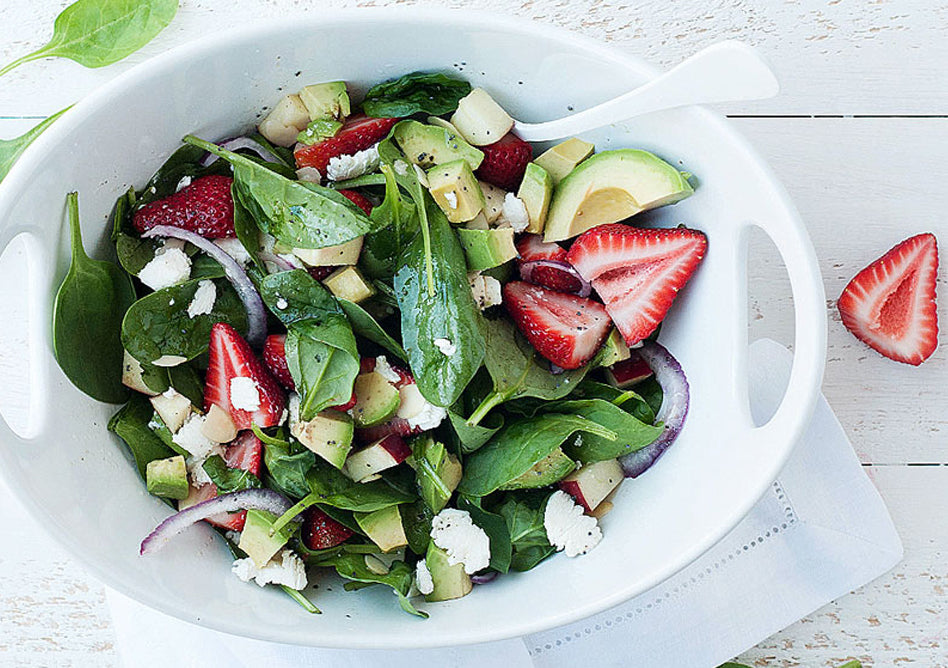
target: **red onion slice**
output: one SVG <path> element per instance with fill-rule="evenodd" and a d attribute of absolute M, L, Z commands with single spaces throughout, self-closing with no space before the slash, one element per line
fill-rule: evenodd
<path fill-rule="evenodd" d="M 225 272 L 226 277 L 230 281 L 245 307 L 248 315 L 248 329 L 246 340 L 254 347 L 261 347 L 267 335 L 266 308 L 256 288 L 243 267 L 232 257 L 211 241 L 191 231 L 176 227 L 164 225 L 159 225 L 151 228 L 142 234 L 142 238 L 163 237 L 172 237 L 191 243 L 220 263 Z"/>
<path fill-rule="evenodd" d="M 237 137 L 231 139 L 225 140 L 216 144 L 223 149 L 233 152 L 243 149 L 247 149 L 252 151 L 264 161 L 274 163 L 278 163 L 282 161 L 268 149 L 256 141 L 248 137 Z M 209 153 L 199 162 L 202 167 L 207 167 L 219 159 L 217 155 Z"/>
<path fill-rule="evenodd" d="M 275 265 L 282 271 L 289 271 L 295 269 L 303 268 L 303 264 L 295 264 L 285 258 L 273 253 L 265 251 L 260 251 L 258 255 L 261 261 L 273 263 Z"/>
<path fill-rule="evenodd" d="M 494 580 L 499 574 L 495 571 L 489 571 L 482 574 L 478 574 L 471 576 L 471 580 L 473 584 L 481 585 L 486 584 Z"/>
<path fill-rule="evenodd" d="M 543 285 L 552 289 L 554 287 L 533 281 L 535 271 L 539 268 L 545 267 L 564 272 L 577 280 L 580 286 L 579 290 L 573 292 L 579 297 L 588 297 L 591 293 L 591 284 L 587 281 L 568 262 L 553 260 L 534 260 L 536 261 L 522 262 L 519 267 L 521 279 L 530 283 Z"/>
<path fill-rule="evenodd" d="M 217 514 L 251 509 L 268 511 L 278 516 L 287 511 L 292 504 L 278 492 L 263 488 L 238 491 L 218 496 L 190 507 L 169 517 L 159 524 L 141 543 L 140 552 L 142 556 L 158 551 L 172 538 L 194 524 Z"/>
<path fill-rule="evenodd" d="M 639 450 L 621 457 L 620 461 L 626 477 L 636 478 L 647 470 L 678 437 L 688 413 L 690 396 L 689 386 L 685 375 L 678 361 L 660 344 L 653 342 L 647 342 L 637 351 L 651 368 L 663 392 L 662 404 L 656 416 L 656 422 L 664 422 L 664 431 L 654 442 Z"/>

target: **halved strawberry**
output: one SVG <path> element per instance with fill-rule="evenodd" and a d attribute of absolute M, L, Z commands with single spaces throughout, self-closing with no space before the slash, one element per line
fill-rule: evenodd
<path fill-rule="evenodd" d="M 230 415 L 238 430 L 249 429 L 252 423 L 262 428 L 279 424 L 286 403 L 284 394 L 277 381 L 262 362 L 255 356 L 249 345 L 231 325 L 219 321 L 213 325 L 210 337 L 208 369 L 206 375 L 205 398 L 205 410 L 215 403 Z M 249 378 L 253 383 L 257 398 L 257 409 L 234 408 L 231 395 L 233 381 L 238 378 Z M 244 381 L 239 385 L 248 385 Z M 246 402 L 246 397 L 240 398 Z"/>
<path fill-rule="evenodd" d="M 185 229 L 209 239 L 235 237 L 233 200 L 231 193 L 232 178 L 221 175 L 210 175 L 195 179 L 192 183 L 173 195 L 147 204 L 134 213 L 133 225 L 140 234 L 157 225 L 166 225 Z"/>
<path fill-rule="evenodd" d="M 843 323 L 856 337 L 883 355 L 893 360 L 918 366 L 936 350 L 938 331 L 936 301 L 936 282 L 938 266 L 937 240 L 932 233 L 915 235 L 898 244 L 857 274 L 845 288 L 837 303 Z"/>
<path fill-rule="evenodd" d="M 662 229 L 640 229 L 619 223 L 597 226 L 578 237 L 569 250 L 567 260 L 592 285 L 604 302 L 607 311 L 628 344 L 633 345 L 650 335 L 665 316 L 673 301 L 703 258 L 707 245 L 706 236 L 699 231 L 684 228 Z"/>
<path fill-rule="evenodd" d="M 608 315 L 602 305 L 590 299 L 553 291 L 521 281 L 515 281 L 505 284 L 503 291 L 503 302 L 508 312 L 521 331 L 540 354 L 554 364 L 565 369 L 576 369 L 588 362 L 595 354 L 605 339 L 611 327 Z"/>
<path fill-rule="evenodd" d="M 319 550 L 334 547 L 341 544 L 355 534 L 352 530 L 333 519 L 318 507 L 313 506 L 304 511 L 301 533 L 301 540 L 306 547 L 311 550 Z"/>
<path fill-rule="evenodd" d="M 228 467 L 238 469 L 249 472 L 259 477 L 263 456 L 263 444 L 252 431 L 248 430 L 240 433 L 237 438 L 225 448 L 224 461 Z"/>
<path fill-rule="evenodd" d="M 516 247 L 519 257 L 518 262 L 522 263 L 542 260 L 561 261 L 565 261 L 567 257 L 567 251 L 558 244 L 551 242 L 547 242 L 543 241 L 542 236 L 534 234 L 524 234 L 517 240 Z"/>
<path fill-rule="evenodd" d="M 335 136 L 311 145 L 298 145 L 294 154 L 298 168 L 311 167 L 317 169 L 324 177 L 330 159 L 342 155 L 349 155 L 368 148 L 384 138 L 399 119 L 391 118 L 372 118 L 362 115 L 350 117 Z"/>
<path fill-rule="evenodd" d="M 286 335 L 269 335 L 265 341 L 262 350 L 262 358 L 268 369 L 284 388 L 291 390 L 295 390 L 295 384 L 289 371 L 286 359 L 285 350 L 285 343 Z"/>
<path fill-rule="evenodd" d="M 338 192 L 355 204 L 364 212 L 366 216 L 370 215 L 373 208 L 372 203 L 364 196 L 356 191 L 344 189 L 340 189 Z"/>
<path fill-rule="evenodd" d="M 495 143 L 479 147 L 485 157 L 476 171 L 477 178 L 481 180 L 506 190 L 516 190 L 523 179 L 527 164 L 532 160 L 532 146 L 511 132 L 507 134 Z"/>

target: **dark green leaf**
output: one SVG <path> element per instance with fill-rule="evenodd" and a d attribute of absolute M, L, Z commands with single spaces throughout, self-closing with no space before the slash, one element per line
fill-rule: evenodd
<path fill-rule="evenodd" d="M 182 364 L 167 369 L 168 376 L 170 380 L 170 385 L 177 391 L 190 399 L 194 406 L 199 407 L 204 405 L 203 393 L 204 385 L 202 379 L 195 368 L 190 364 Z M 151 364 L 152 368 L 162 369 L 159 367 L 154 367 Z"/>
<path fill-rule="evenodd" d="M 264 444 L 264 463 L 270 479 L 271 485 L 288 496 L 299 500 L 311 492 L 306 476 L 315 463 L 316 455 L 298 443 L 286 441 L 264 434 L 254 424 L 253 431 Z"/>
<path fill-rule="evenodd" d="M 466 81 L 439 73 L 414 72 L 376 85 L 367 92 L 362 105 L 365 114 L 375 117 L 393 117 L 402 118 L 421 112 L 433 115 L 442 115 L 456 110 L 460 99 L 467 95 L 471 89 L 470 84 Z"/>
<path fill-rule="evenodd" d="M 339 297 L 337 301 L 347 317 L 354 333 L 377 344 L 403 361 L 407 361 L 408 357 L 401 345 L 379 325 L 375 318 L 358 304 Z"/>
<path fill-rule="evenodd" d="M 130 234 L 134 229 L 131 223 L 132 215 L 137 203 L 137 195 L 134 187 L 130 187 L 127 191 L 118 197 L 109 216 L 108 223 L 108 228 L 111 229 L 111 241 L 116 242 L 120 233 L 125 232 Z"/>
<path fill-rule="evenodd" d="M 242 201 L 239 191 L 232 185 L 232 198 L 234 206 L 234 225 L 236 236 L 248 253 L 256 266 L 263 271 L 267 270 L 259 255 L 259 247 L 260 231 L 256 222 Z"/>
<path fill-rule="evenodd" d="M 417 610 L 412 606 L 407 597 L 412 583 L 412 569 L 404 561 L 395 561 L 391 566 L 387 574 L 381 575 L 370 570 L 366 564 L 365 555 L 359 554 L 343 553 L 319 562 L 315 565 L 333 567 L 340 576 L 351 581 L 368 585 L 383 584 L 392 588 L 398 596 L 402 609 L 409 613 L 427 619 L 427 613 Z"/>
<path fill-rule="evenodd" d="M 507 573 L 510 566 L 512 554 L 512 546 L 510 533 L 505 520 L 502 516 L 485 510 L 473 500 L 463 497 L 459 497 L 457 505 L 459 509 L 469 512 L 474 523 L 482 529 L 488 535 L 490 543 L 490 568 L 501 573 Z"/>
<path fill-rule="evenodd" d="M 425 555 L 430 539 L 431 524 L 434 514 L 424 501 L 419 500 L 409 504 L 401 504 L 399 508 L 409 548 L 413 552 L 418 555 Z"/>
<path fill-rule="evenodd" d="M 152 461 L 167 458 L 176 454 L 155 433 L 149 426 L 154 414 L 154 410 L 148 398 L 141 394 L 135 393 L 124 407 L 119 410 L 110 420 L 108 424 L 108 430 L 120 437 L 127 445 L 136 463 L 140 475 L 144 480 L 147 464 Z"/>
<path fill-rule="evenodd" d="M 477 425 L 469 425 L 466 418 L 457 413 L 452 409 L 448 409 L 448 417 L 460 444 L 460 451 L 466 454 L 475 451 L 489 441 L 504 425 L 504 416 L 499 413 L 492 414 L 483 420 Z"/>
<path fill-rule="evenodd" d="M 400 255 L 418 232 L 419 224 L 417 209 L 411 201 L 405 202 L 399 189 L 393 168 L 387 164 L 382 164 L 381 169 L 385 179 L 385 197 L 381 204 L 373 208 L 369 217 L 378 222 L 380 229 L 365 236 L 360 265 L 369 277 L 389 279 L 394 275 Z"/>
<path fill-rule="evenodd" d="M 311 499 L 315 503 L 358 512 L 371 512 L 392 506 L 413 501 L 414 497 L 405 494 L 394 489 L 381 480 L 365 483 L 354 482 L 329 464 L 317 458 L 306 477 Z"/>
<path fill-rule="evenodd" d="M 430 436 L 424 435 L 412 440 L 412 459 L 416 474 L 417 482 L 422 498 L 435 514 L 439 512 L 446 506 L 452 495 L 453 490 L 447 486 L 440 473 L 442 465 L 448 454 L 443 444 Z"/>
<path fill-rule="evenodd" d="M 328 407 L 345 403 L 352 397 L 353 385 L 360 368 L 360 359 L 352 329 L 343 315 L 330 314 L 319 320 L 314 319 L 298 321 L 289 325 L 285 345 L 285 352 L 288 368 L 295 384 L 296 390 L 301 396 L 300 417 L 303 421 L 312 419 L 320 411 Z"/>
<path fill-rule="evenodd" d="M 0 182 L 4 179 L 18 158 L 34 140 L 64 113 L 71 107 L 67 107 L 45 119 L 24 134 L 8 140 L 0 140 Z"/>
<path fill-rule="evenodd" d="M 655 420 L 655 412 L 649 402 L 636 391 L 618 389 L 610 385 L 585 378 L 576 389 L 571 396 L 580 399 L 601 399 L 613 403 L 632 415 L 637 419 L 647 424 L 653 424 Z M 659 385 L 658 390 L 658 402 L 661 403 L 661 389 Z"/>
<path fill-rule="evenodd" d="M 510 566 L 511 570 L 523 572 L 531 569 L 555 552 L 555 548 L 549 544 L 544 525 L 544 511 L 549 492 L 537 492 L 521 491 L 508 493 L 496 509 L 497 513 L 504 519 L 507 526 L 513 551 Z"/>
<path fill-rule="evenodd" d="M 324 318 L 330 315 L 344 315 L 337 301 L 325 287 L 304 270 L 299 269 L 267 275 L 260 283 L 259 290 L 262 298 L 269 309 L 284 325 L 288 326 L 298 321 Z M 285 300 L 285 305 L 280 308 Z"/>
<path fill-rule="evenodd" d="M 229 468 L 221 457 L 217 455 L 213 455 L 204 462 L 203 467 L 206 472 L 221 494 L 261 487 L 262 483 L 253 473 L 239 469 Z"/>
<path fill-rule="evenodd" d="M 562 445 L 564 452 L 573 459 L 586 463 L 614 459 L 638 450 L 653 442 L 663 431 L 663 427 L 643 423 L 621 408 L 603 399 L 585 399 L 553 402 L 548 407 L 551 412 L 582 416 L 614 432 L 618 436 L 613 441 L 594 434 L 584 433 L 575 440 Z"/>

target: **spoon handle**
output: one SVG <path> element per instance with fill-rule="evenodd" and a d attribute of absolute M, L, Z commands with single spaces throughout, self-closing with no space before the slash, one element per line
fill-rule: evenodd
<path fill-rule="evenodd" d="M 596 106 L 556 120 L 534 124 L 515 122 L 514 131 L 525 141 L 541 141 L 557 139 L 580 134 L 589 130 L 623 121 L 638 115 L 687 105 L 763 99 L 775 96 L 780 88 L 777 79 L 768 65 L 752 47 L 737 41 L 723 41 L 701 50 L 670 70 L 638 88 Z"/>

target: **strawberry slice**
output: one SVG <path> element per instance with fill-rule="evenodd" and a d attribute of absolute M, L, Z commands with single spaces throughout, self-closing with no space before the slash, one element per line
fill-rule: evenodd
<path fill-rule="evenodd" d="M 512 133 L 508 133 L 495 143 L 479 147 L 485 157 L 476 171 L 476 178 L 506 190 L 514 190 L 518 188 L 523 178 L 527 165 L 533 158 L 531 145 Z"/>
<path fill-rule="evenodd" d="M 190 507 L 218 496 L 218 491 L 216 485 L 212 483 L 207 483 L 197 487 L 191 486 L 188 497 L 178 502 L 179 511 Z M 246 518 L 246 511 L 242 510 L 234 513 L 221 513 L 206 518 L 207 522 L 214 526 L 227 530 L 242 531 Z"/>
<path fill-rule="evenodd" d="M 249 429 L 252 423 L 262 428 L 279 424 L 286 403 L 284 394 L 277 381 L 262 362 L 254 355 L 249 345 L 231 325 L 219 321 L 212 326 L 210 338 L 208 369 L 206 375 L 205 398 L 205 412 L 215 403 L 229 414 L 239 430 Z M 233 406 L 236 395 L 238 407 Z"/>
<path fill-rule="evenodd" d="M 238 469 L 249 472 L 259 477 L 263 456 L 263 443 L 249 430 L 240 433 L 237 438 L 228 445 L 225 451 L 224 460 L 228 467 Z"/>
<path fill-rule="evenodd" d="M 327 549 L 341 544 L 354 535 L 352 530 L 333 519 L 318 507 L 313 506 L 304 511 L 301 533 L 301 540 L 308 549 L 313 550 Z"/>
<path fill-rule="evenodd" d="M 147 204 L 134 213 L 132 224 L 138 232 L 142 233 L 157 225 L 168 225 L 188 230 L 208 239 L 235 237 L 233 200 L 231 193 L 232 178 L 221 175 L 210 175 L 195 179 L 192 183 L 173 195 Z"/>
<path fill-rule="evenodd" d="M 556 243 L 543 241 L 542 236 L 534 234 L 523 234 L 516 243 L 516 248 L 519 255 L 519 262 L 521 263 L 541 260 L 560 261 L 566 261 L 567 255 L 567 251 Z"/>
<path fill-rule="evenodd" d="M 893 360 L 917 366 L 927 359 L 936 349 L 938 331 L 936 301 L 936 282 L 938 266 L 937 240 L 933 234 L 926 233 L 914 236 L 901 242 L 857 274 L 844 289 L 837 303 L 844 326 L 859 339 L 883 355 Z"/>
<path fill-rule="evenodd" d="M 338 192 L 355 204 L 364 212 L 366 216 L 370 215 L 373 208 L 372 203 L 364 196 L 356 191 L 345 189 L 340 189 Z"/>
<path fill-rule="evenodd" d="M 276 378 L 282 386 L 288 390 L 295 390 L 295 384 L 288 368 L 285 352 L 285 335 L 269 335 L 264 343 L 262 351 L 262 356 L 264 363 L 274 378 Z"/>
<path fill-rule="evenodd" d="M 578 278 L 565 269 L 559 268 L 551 264 L 535 265 L 529 270 L 529 276 L 525 275 L 523 268 L 524 264 L 532 262 L 543 261 L 555 263 L 566 263 L 567 251 L 556 243 L 544 242 L 540 235 L 526 234 L 519 239 L 516 246 L 519 255 L 518 266 L 521 270 L 521 279 L 559 292 L 574 293 L 582 290 L 582 284 Z"/>
<path fill-rule="evenodd" d="M 702 260 L 708 241 L 703 233 L 685 228 L 663 229 L 641 229 L 617 223 L 595 227 L 578 237 L 568 252 L 567 259 L 585 280 L 589 281 L 602 299 L 610 316 L 628 344 L 633 345 L 650 335 L 665 316 L 675 298 Z"/>
<path fill-rule="evenodd" d="M 545 288 L 520 281 L 506 283 L 503 289 L 503 302 L 515 323 L 538 352 L 552 363 L 564 369 L 576 369 L 588 362 L 595 354 L 605 339 L 611 327 L 608 315 L 602 305 L 590 299 L 552 291 Z"/>
<path fill-rule="evenodd" d="M 381 440 L 389 436 L 398 436 L 403 438 L 421 433 L 423 429 L 417 426 L 411 426 L 405 418 L 393 417 L 386 422 L 370 427 L 357 429 L 356 434 L 360 442 L 365 443 L 373 443 Z"/>
<path fill-rule="evenodd" d="M 298 145 L 294 154 L 298 168 L 313 167 L 325 176 L 327 167 L 331 158 L 343 155 L 349 155 L 368 148 L 385 138 L 391 129 L 400 120 L 393 118 L 372 118 L 362 115 L 350 117 L 335 136 L 311 145 Z"/>

